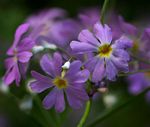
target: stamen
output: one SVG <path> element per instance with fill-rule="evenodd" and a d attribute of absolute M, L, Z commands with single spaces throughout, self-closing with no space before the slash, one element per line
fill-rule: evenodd
<path fill-rule="evenodd" d="M 106 58 L 110 57 L 110 56 L 112 52 L 112 50 L 111 45 L 107 44 L 103 44 L 105 45 L 100 46 L 98 50 L 99 56 L 103 58 L 108 57 Z"/>
<path fill-rule="evenodd" d="M 67 87 L 68 85 L 67 80 L 64 79 L 60 77 L 56 77 L 53 81 L 53 83 L 56 87 L 57 85 L 57 88 L 62 89 Z"/>

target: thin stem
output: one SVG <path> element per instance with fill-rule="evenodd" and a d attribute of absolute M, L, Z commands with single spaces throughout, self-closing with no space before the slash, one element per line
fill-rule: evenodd
<path fill-rule="evenodd" d="M 127 101 L 120 104 L 116 106 L 110 110 L 105 111 L 105 112 L 97 117 L 90 123 L 85 126 L 88 127 L 93 127 L 97 125 L 99 123 L 100 123 L 107 118 L 108 118 L 113 115 L 113 114 L 118 112 L 118 111 L 122 109 L 128 105 L 134 102 L 140 97 L 141 97 L 150 90 L 150 88 L 145 89 L 143 92 L 142 92 L 136 96 L 133 97 Z"/>
<path fill-rule="evenodd" d="M 119 77 L 126 76 L 138 73 L 143 73 L 150 72 L 150 69 L 146 69 L 144 70 L 139 70 L 131 72 L 126 73 L 124 74 L 120 74 L 118 75 Z"/>
<path fill-rule="evenodd" d="M 83 127 L 84 124 L 89 114 L 91 106 L 91 100 L 88 100 L 86 104 L 86 108 L 84 113 L 78 125 L 76 126 L 79 127 Z"/>
<path fill-rule="evenodd" d="M 106 13 L 109 1 L 110 0 L 104 0 L 104 2 L 101 13 L 101 19 L 100 20 L 103 25 L 104 23 L 104 16 Z"/>

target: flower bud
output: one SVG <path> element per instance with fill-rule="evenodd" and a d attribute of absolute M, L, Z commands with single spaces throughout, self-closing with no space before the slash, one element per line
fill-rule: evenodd
<path fill-rule="evenodd" d="M 70 61 L 68 61 L 61 67 L 64 69 L 69 69 L 70 65 Z"/>

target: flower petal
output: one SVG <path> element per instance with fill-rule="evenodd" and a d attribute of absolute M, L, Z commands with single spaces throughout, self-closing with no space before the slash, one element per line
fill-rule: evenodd
<path fill-rule="evenodd" d="M 125 61 L 129 61 L 130 60 L 130 56 L 129 56 L 128 52 L 122 49 L 115 49 L 114 51 L 113 49 L 113 54 L 115 57 L 119 57 L 121 59 Z"/>
<path fill-rule="evenodd" d="M 114 44 L 112 46 L 113 48 L 122 49 L 131 48 L 133 45 L 133 41 L 129 39 L 129 38 L 125 36 L 121 36 L 118 40 L 116 40 Z"/>
<path fill-rule="evenodd" d="M 43 70 L 44 71 L 48 74 L 53 77 L 59 76 L 61 73 L 62 59 L 62 57 L 56 53 L 55 52 L 54 57 L 53 59 L 48 56 L 48 54 L 45 55 L 41 58 L 40 63 L 41 66 Z"/>
<path fill-rule="evenodd" d="M 115 66 L 111 60 L 110 59 L 106 59 L 106 75 L 108 79 L 112 81 L 116 80 L 116 76 L 118 72 L 117 68 Z"/>
<path fill-rule="evenodd" d="M 30 86 L 32 90 L 33 91 L 37 93 L 40 93 L 53 86 L 54 85 L 47 84 L 49 83 L 45 83 L 38 81 L 33 81 L 35 82 L 31 82 Z"/>
<path fill-rule="evenodd" d="M 102 80 L 105 75 L 105 71 L 104 60 L 103 59 L 99 59 L 96 64 L 95 67 L 95 68 L 92 75 L 92 81 L 94 82 L 98 82 Z"/>
<path fill-rule="evenodd" d="M 90 74 L 88 70 L 84 69 L 85 70 L 80 71 L 73 76 L 71 75 L 69 79 L 71 81 L 69 82 L 76 83 L 85 83 L 87 81 Z"/>
<path fill-rule="evenodd" d="M 31 71 L 32 76 L 38 81 L 44 84 L 49 84 L 50 88 L 52 85 L 52 81 L 49 77 L 42 75 L 39 73 L 35 71 Z"/>
<path fill-rule="evenodd" d="M 27 51 L 33 50 L 32 49 L 35 43 L 31 38 L 27 37 L 28 38 L 24 38 L 19 44 L 17 48 L 18 50 L 18 52 Z"/>
<path fill-rule="evenodd" d="M 89 43 L 94 46 L 99 46 L 100 44 L 96 38 L 94 36 L 89 30 L 85 29 L 86 30 L 82 30 L 79 35 L 78 38 L 81 42 L 85 42 Z"/>
<path fill-rule="evenodd" d="M 54 52 L 53 60 L 55 67 L 55 71 L 56 75 L 60 75 L 61 74 L 62 66 L 62 58 L 60 54 L 56 52 L 55 54 Z"/>
<path fill-rule="evenodd" d="M 15 79 L 15 74 L 13 66 L 12 68 L 8 69 L 6 73 L 3 78 L 4 82 L 6 85 L 10 85 Z"/>
<path fill-rule="evenodd" d="M 26 24 L 21 24 L 17 29 L 15 35 L 14 45 L 17 45 L 21 38 L 23 34 L 25 34 L 29 29 L 29 24 L 25 23 Z"/>
<path fill-rule="evenodd" d="M 70 64 L 70 65 L 69 69 L 66 74 L 65 76 L 67 77 L 75 75 L 79 70 L 80 72 L 80 68 L 82 65 L 81 61 L 77 60 L 73 62 Z"/>
<path fill-rule="evenodd" d="M 87 94 L 85 94 L 87 93 L 82 90 L 76 89 L 75 89 L 71 86 L 72 87 L 68 87 L 66 90 L 66 94 L 67 98 L 69 104 L 72 108 L 77 109 L 81 108 L 83 104 L 83 100 L 84 101 L 89 99 Z"/>
<path fill-rule="evenodd" d="M 57 112 L 61 112 L 64 111 L 65 107 L 65 103 L 63 90 L 58 90 L 57 92 L 55 104 L 55 108 Z"/>
<path fill-rule="evenodd" d="M 20 71 L 18 65 L 16 65 L 15 68 L 15 76 L 16 84 L 18 87 L 21 79 L 21 76 Z"/>
<path fill-rule="evenodd" d="M 16 47 L 18 44 L 20 40 L 23 35 L 24 34 L 28 31 L 29 27 L 29 24 L 26 23 L 21 25 L 17 28 L 15 35 L 15 38 L 13 44 L 9 50 L 7 52 L 8 55 L 12 55 L 13 53 L 13 49 L 16 48 Z"/>
<path fill-rule="evenodd" d="M 55 68 L 53 63 L 51 59 L 49 58 L 48 54 L 47 54 L 43 56 L 40 61 L 40 66 L 42 67 L 43 71 L 44 71 L 51 76 L 54 77 L 56 76 L 55 72 Z"/>
<path fill-rule="evenodd" d="M 55 87 L 53 90 L 49 92 L 49 93 L 44 99 L 42 103 L 45 109 L 49 109 L 52 108 L 53 105 L 54 107 L 57 95 L 57 90 Z"/>
<path fill-rule="evenodd" d="M 26 72 L 28 67 L 28 63 L 20 63 L 19 61 L 18 65 L 20 70 L 21 75 L 25 80 L 26 76 Z"/>
<path fill-rule="evenodd" d="M 100 22 L 97 22 L 94 26 L 94 32 L 96 36 L 100 41 L 102 44 L 107 43 L 111 43 L 112 39 L 112 33 L 110 28 L 105 24 L 104 27 L 101 23 L 100 25 Z"/>
<path fill-rule="evenodd" d="M 121 59 L 116 57 L 112 55 L 111 58 L 111 59 L 113 63 L 119 71 L 128 72 L 129 70 L 128 64 L 126 60 L 125 62 L 124 59 Z"/>
<path fill-rule="evenodd" d="M 70 45 L 70 46 L 72 49 L 74 53 L 79 54 L 83 54 L 88 52 L 92 52 L 97 50 L 97 47 L 95 47 L 92 45 L 88 43 L 81 42 L 77 41 L 72 41 Z"/>
<path fill-rule="evenodd" d="M 21 77 L 19 71 L 18 65 L 17 64 L 15 65 L 11 68 L 7 70 L 6 74 L 4 75 L 3 79 L 6 85 L 10 85 L 15 79 L 16 81 L 16 83 L 18 86 L 21 79 Z"/>
<path fill-rule="evenodd" d="M 7 58 L 5 61 L 5 67 L 8 69 L 12 67 L 13 67 L 16 62 L 14 61 L 14 57 L 9 57 L 11 58 Z"/>
<path fill-rule="evenodd" d="M 32 57 L 32 53 L 27 51 L 23 51 L 23 52 L 18 53 L 18 56 L 17 54 L 19 62 L 23 63 L 27 63 L 30 59 Z"/>
<path fill-rule="evenodd" d="M 92 73 L 94 71 L 96 63 L 97 63 L 98 59 L 95 57 L 92 58 L 85 62 L 85 68 L 86 68 Z"/>
<path fill-rule="evenodd" d="M 73 84 L 69 86 L 68 87 L 66 90 L 66 92 L 70 91 L 69 92 L 73 94 L 71 95 L 73 95 L 77 98 L 83 101 L 84 99 L 84 101 L 89 99 L 88 94 L 86 92 L 84 87 L 77 87 L 80 85 Z M 83 84 L 82 83 L 82 85 L 83 85 Z"/>

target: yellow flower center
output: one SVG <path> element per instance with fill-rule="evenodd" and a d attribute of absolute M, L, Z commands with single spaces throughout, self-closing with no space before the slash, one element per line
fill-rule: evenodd
<path fill-rule="evenodd" d="M 108 44 L 103 44 L 105 45 L 100 46 L 98 50 L 99 56 L 102 57 L 108 57 L 106 58 L 110 57 L 111 53 L 112 53 L 112 49 L 110 45 Z"/>
<path fill-rule="evenodd" d="M 134 40 L 132 49 L 130 50 L 134 53 L 137 53 L 139 50 L 139 44 L 138 40 Z"/>
<path fill-rule="evenodd" d="M 57 88 L 62 89 L 67 87 L 68 85 L 67 80 L 64 79 L 60 77 L 56 77 L 53 81 L 53 83 L 56 87 L 57 85 Z"/>

